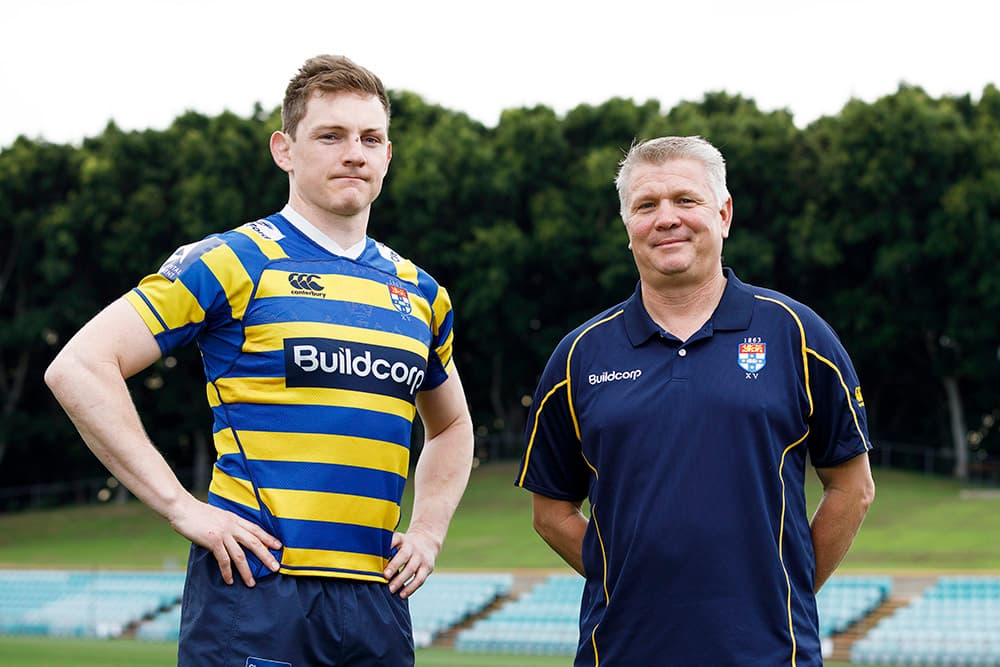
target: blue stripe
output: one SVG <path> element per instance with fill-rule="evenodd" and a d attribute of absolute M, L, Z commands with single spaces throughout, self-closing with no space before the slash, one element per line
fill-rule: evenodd
<path fill-rule="evenodd" d="M 208 492 L 208 501 L 210 505 L 229 511 L 257 525 L 262 525 L 265 529 L 271 531 L 262 522 L 260 512 L 252 509 L 211 492 Z"/>
<path fill-rule="evenodd" d="M 282 570 L 303 571 L 315 571 L 334 572 L 348 574 L 355 574 L 371 576 L 381 576 L 384 574 L 380 571 L 367 571 L 338 568 L 314 566 L 291 566 L 283 563 Z"/>
<path fill-rule="evenodd" d="M 280 537 L 284 545 L 293 548 L 344 551 L 388 557 L 391 545 L 392 531 L 356 525 L 304 520 L 278 518 Z"/>
<path fill-rule="evenodd" d="M 258 487 L 308 491 L 340 493 L 379 499 L 399 504 L 402 496 L 405 479 L 394 473 L 352 466 L 311 462 L 250 460 L 248 464 Z"/>
<path fill-rule="evenodd" d="M 281 432 L 327 434 L 337 434 L 352 437 L 359 437 L 394 443 L 409 448 L 412 428 L 411 421 L 395 415 L 353 408 L 309 405 L 278 405 L 237 403 L 219 406 L 213 409 L 217 423 L 234 423 L 239 425 L 239 430 L 272 432 L 279 438 Z"/>
<path fill-rule="evenodd" d="M 208 318 L 209 312 L 213 318 L 225 321 L 232 319 L 232 311 L 224 288 L 210 268 L 204 262 L 203 258 L 199 258 L 197 262 L 188 267 L 178 278 L 194 296 Z"/>
<path fill-rule="evenodd" d="M 257 280 L 264 267 L 273 260 L 269 259 L 260 249 L 252 239 L 240 232 L 234 230 L 224 233 L 222 237 L 230 248 L 237 256 L 244 268 L 254 281 L 256 286 Z"/>
<path fill-rule="evenodd" d="M 251 480 L 243 455 L 238 453 L 222 455 L 215 463 L 215 467 L 229 476 L 238 479 L 245 481 L 250 482 Z"/>
<path fill-rule="evenodd" d="M 346 323 L 363 323 L 365 329 L 404 335 L 426 344 L 431 340 L 429 324 L 414 316 L 402 316 L 398 311 L 361 303 L 329 299 L 321 300 L 314 297 L 290 296 L 257 297 L 253 302 L 252 311 L 244 321 L 246 325 L 279 322 L 306 322 L 344 325 Z M 353 295 L 343 295 L 347 299 Z M 318 301 L 323 305 L 317 308 Z"/>
<path fill-rule="evenodd" d="M 245 353 L 241 355 L 228 371 L 225 377 L 284 377 L 284 349 L 271 352 Z"/>
<path fill-rule="evenodd" d="M 133 288 L 132 291 L 136 293 L 145 302 L 147 306 L 154 315 L 161 326 L 165 331 L 169 331 L 170 329 L 157 310 L 142 291 L 137 288 Z"/>

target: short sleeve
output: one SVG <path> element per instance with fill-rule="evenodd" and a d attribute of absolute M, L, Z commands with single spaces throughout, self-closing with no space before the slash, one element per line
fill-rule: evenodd
<path fill-rule="evenodd" d="M 206 260 L 226 246 L 219 237 L 210 237 L 205 240 L 178 248 L 155 273 L 147 276 L 123 298 L 134 307 L 154 336 L 164 354 L 190 343 L 217 316 L 231 315 L 226 290 Z"/>
<path fill-rule="evenodd" d="M 814 467 L 833 467 L 871 449 L 864 400 L 857 374 L 848 354 L 834 332 L 826 323 L 819 320 L 812 329 L 812 340 L 807 339 L 809 356 L 810 387 L 813 403 L 813 413 L 810 425 L 809 451 Z"/>
<path fill-rule="evenodd" d="M 438 286 L 436 294 L 431 304 L 431 342 L 425 379 L 421 386 L 421 390 L 433 389 L 442 384 L 452 373 L 454 368 L 453 353 L 453 326 L 454 316 L 450 296 L 444 287 Z"/>
<path fill-rule="evenodd" d="M 572 501 L 580 501 L 587 497 L 590 473 L 582 452 L 581 444 L 569 405 L 567 370 L 568 341 L 564 340 L 556 349 L 546 366 L 535 392 L 525 430 L 525 447 L 515 485 L 551 498 Z"/>

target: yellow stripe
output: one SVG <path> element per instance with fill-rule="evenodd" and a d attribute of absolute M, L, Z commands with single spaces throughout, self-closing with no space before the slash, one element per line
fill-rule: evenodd
<path fill-rule="evenodd" d="M 596 507 L 592 506 L 591 509 L 591 518 L 594 524 L 596 533 L 598 537 L 602 555 L 603 575 L 603 586 L 605 594 L 605 604 L 608 606 L 610 599 L 607 583 L 607 574 L 608 570 L 607 565 L 607 560 L 605 547 L 599 526 L 596 516 Z"/>
<path fill-rule="evenodd" d="M 313 281 L 322 288 L 313 294 L 314 298 L 364 304 L 396 312 L 392 303 L 388 286 L 384 283 L 354 276 L 318 273 Z M 273 269 L 266 269 L 261 276 L 255 298 L 263 298 L 297 296 L 292 292 L 301 291 L 289 282 L 290 272 Z M 408 290 L 408 296 L 413 310 L 412 315 L 429 324 L 431 317 L 431 309 L 426 299 L 414 290 Z"/>
<path fill-rule="evenodd" d="M 783 471 L 786 455 L 795 447 L 803 442 L 810 433 L 807 427 L 806 433 L 798 440 L 787 447 L 782 454 L 779 467 L 779 476 L 782 492 L 781 515 L 779 530 L 779 560 L 786 580 L 786 605 L 788 624 L 792 645 L 791 666 L 795 667 L 796 663 L 797 647 L 792 617 L 791 600 L 791 587 L 790 580 L 783 556 L 783 543 L 785 523 L 786 499 L 786 485 L 783 475 Z"/>
<path fill-rule="evenodd" d="M 260 488 L 260 496 L 267 506 L 278 518 L 330 522 L 380 528 L 391 531 L 397 526 L 400 514 L 399 506 L 391 501 L 348 494 L 271 488 Z"/>
<path fill-rule="evenodd" d="M 548 400 L 559 388 L 568 383 L 568 379 L 563 381 L 555 385 L 543 398 L 536 412 L 534 422 L 525 452 L 523 469 L 518 481 L 517 485 L 523 487 L 524 482 L 539 422 L 540 415 Z"/>
<path fill-rule="evenodd" d="M 253 287 L 252 280 L 233 250 L 227 245 L 220 245 L 203 255 L 201 259 L 223 287 L 234 318 L 242 319 L 250 299 Z"/>
<path fill-rule="evenodd" d="M 213 440 L 218 457 L 229 454 L 239 454 L 239 448 L 232 430 L 233 429 L 227 428 L 216 432 L 213 436 Z"/>
<path fill-rule="evenodd" d="M 811 418 L 814 407 L 811 392 L 809 370 L 807 355 L 806 338 L 803 326 L 798 316 L 789 306 L 778 300 L 772 298 L 756 295 L 755 298 L 777 304 L 787 311 L 795 321 L 800 334 L 800 343 L 805 387 L 807 394 L 809 408 L 807 418 Z"/>
<path fill-rule="evenodd" d="M 382 583 L 387 583 L 387 580 L 381 576 L 360 574 L 327 570 L 303 568 L 293 570 L 289 568 L 279 568 L 278 573 L 300 576 L 310 576 L 325 577 L 339 579 L 346 579 L 354 581 L 368 581 Z"/>
<path fill-rule="evenodd" d="M 235 231 L 244 235 L 254 242 L 260 251 L 267 257 L 272 260 L 277 259 L 286 258 L 287 254 L 283 250 L 277 242 L 265 239 L 257 233 L 246 227 L 239 227 Z"/>
<path fill-rule="evenodd" d="M 400 279 L 415 285 L 418 283 L 418 272 L 416 267 L 413 262 L 407 259 L 403 259 L 398 262 L 393 262 L 397 275 Z"/>
<path fill-rule="evenodd" d="M 129 303 L 135 309 L 150 331 L 155 336 L 164 331 L 162 324 L 148 305 L 135 291 L 130 291 L 123 295 L 123 299 Z"/>
<path fill-rule="evenodd" d="M 581 332 L 573 342 L 567 355 L 566 368 L 567 398 L 571 417 L 578 440 L 582 440 L 580 430 L 573 403 L 570 376 L 570 366 L 572 355 L 577 344 L 584 335 L 594 328 L 613 319 L 622 314 L 625 311 L 622 309 L 603 319 L 592 324 Z"/>
<path fill-rule="evenodd" d="M 451 364 L 453 355 L 453 332 L 449 332 L 449 334 L 441 345 L 436 348 L 435 352 L 441 361 L 443 367 L 447 367 Z"/>
<path fill-rule="evenodd" d="M 153 274 L 144 278 L 140 283 L 138 288 L 154 307 L 168 330 L 176 329 L 188 324 L 202 322 L 205 317 L 204 311 L 194 296 L 183 282 L 179 280 L 171 281 L 159 274 Z"/>
<path fill-rule="evenodd" d="M 809 427 L 800 439 L 790 445 L 783 451 L 779 467 L 779 478 L 782 490 L 782 500 L 781 521 L 779 529 L 779 559 L 786 581 L 786 605 L 788 624 L 792 645 L 791 666 L 796 667 L 797 643 L 795 636 L 792 617 L 791 600 L 791 587 L 790 580 L 783 556 L 783 543 L 785 523 L 786 497 L 786 487 L 783 475 L 783 469 L 787 453 L 800 444 L 809 436 Z M 795 322 L 800 334 L 800 343 L 805 387 L 807 394 L 809 408 L 807 418 L 811 418 L 814 408 L 811 390 L 808 360 L 808 351 L 804 329 L 799 317 L 789 306 L 779 300 L 755 294 L 755 298 L 777 304 L 788 312 Z"/>
<path fill-rule="evenodd" d="M 433 316 L 432 331 L 436 336 L 440 329 L 444 321 L 445 317 L 452 309 L 452 304 L 450 296 L 444 287 L 439 287 L 438 292 L 432 305 Z"/>
<path fill-rule="evenodd" d="M 257 460 L 282 461 L 292 460 L 297 462 L 334 464 L 361 467 L 394 473 L 405 478 L 408 472 L 409 449 L 396 444 L 365 438 L 334 435 L 303 433 L 240 431 L 239 438 L 248 459 Z"/>
<path fill-rule="evenodd" d="M 592 644 L 594 652 L 595 667 L 599 667 L 599 655 L 596 642 L 596 631 L 600 624 L 601 623 L 597 623 L 594 627 L 591 637 Z"/>
<path fill-rule="evenodd" d="M 865 438 L 864 433 L 860 426 L 857 413 L 854 408 L 852 395 L 844 380 L 841 372 L 837 366 L 829 360 L 810 348 L 807 348 L 808 352 L 834 370 L 845 393 L 847 404 L 851 412 L 856 430 L 865 446 L 866 450 L 872 449 L 871 445 Z"/>
<path fill-rule="evenodd" d="M 387 565 L 388 560 L 376 555 L 330 550 L 302 549 L 286 547 L 282 553 L 282 564 L 290 567 L 331 568 L 354 570 L 365 572 L 382 572 Z M 296 569 L 287 571 L 294 574 L 302 574 L 302 570 Z M 339 576 L 348 576 L 355 579 L 355 575 L 340 573 Z M 385 582 L 384 577 L 379 576 L 374 579 Z M 316 573 L 330 575 L 332 574 L 320 571 Z"/>
<path fill-rule="evenodd" d="M 344 406 L 395 415 L 411 421 L 415 414 L 415 407 L 411 402 L 393 397 L 343 389 L 307 387 L 285 387 L 285 377 L 266 378 L 220 378 L 213 383 L 220 393 L 222 403 L 230 404 L 237 403 L 284 405 L 297 405 Z M 209 398 L 212 402 L 212 393 L 209 389 Z"/>
<path fill-rule="evenodd" d="M 260 508 L 250 482 L 232 477 L 216 468 L 213 471 L 212 479 L 209 490 L 212 493 L 256 511 Z"/>
<path fill-rule="evenodd" d="M 210 408 L 214 408 L 220 406 L 221 402 L 218 395 L 218 391 L 213 383 L 208 383 L 206 386 L 206 394 L 208 402 Z"/>
<path fill-rule="evenodd" d="M 407 351 L 426 359 L 429 348 L 419 340 L 405 335 L 343 325 L 306 322 L 285 322 L 248 326 L 245 330 L 244 352 L 252 353 L 282 350 L 285 338 L 319 338 L 332 339 L 350 342 L 374 344 Z"/>

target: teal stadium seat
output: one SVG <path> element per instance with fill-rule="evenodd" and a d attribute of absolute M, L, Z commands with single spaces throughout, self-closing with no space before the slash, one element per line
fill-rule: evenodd
<path fill-rule="evenodd" d="M 0 633 L 84 637 L 118 637 L 131 626 L 180 600 L 184 577 L 184 572 L 147 573 L 2 570 L 0 574 Z"/>
<path fill-rule="evenodd" d="M 455 645 L 457 651 L 544 655 L 571 655 L 575 653 L 579 636 L 578 617 L 584 582 L 583 578 L 576 575 L 553 575 L 521 597 L 508 603 L 457 636 Z"/>
<path fill-rule="evenodd" d="M 965 576 L 961 577 L 940 577 L 933 586 L 905 607 L 884 619 L 852 647 L 851 660 L 856 663 L 907 665 L 938 665 L 984 667 L 1000 667 L 1000 577 Z"/>

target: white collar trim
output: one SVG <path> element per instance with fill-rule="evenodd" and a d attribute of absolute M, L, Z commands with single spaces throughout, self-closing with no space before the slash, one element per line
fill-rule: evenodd
<path fill-rule="evenodd" d="M 280 213 L 291 224 L 311 240 L 332 254 L 356 260 L 363 252 L 367 242 L 367 237 L 363 238 L 349 248 L 345 249 L 321 231 L 304 217 L 292 208 L 290 204 L 286 204 Z"/>

